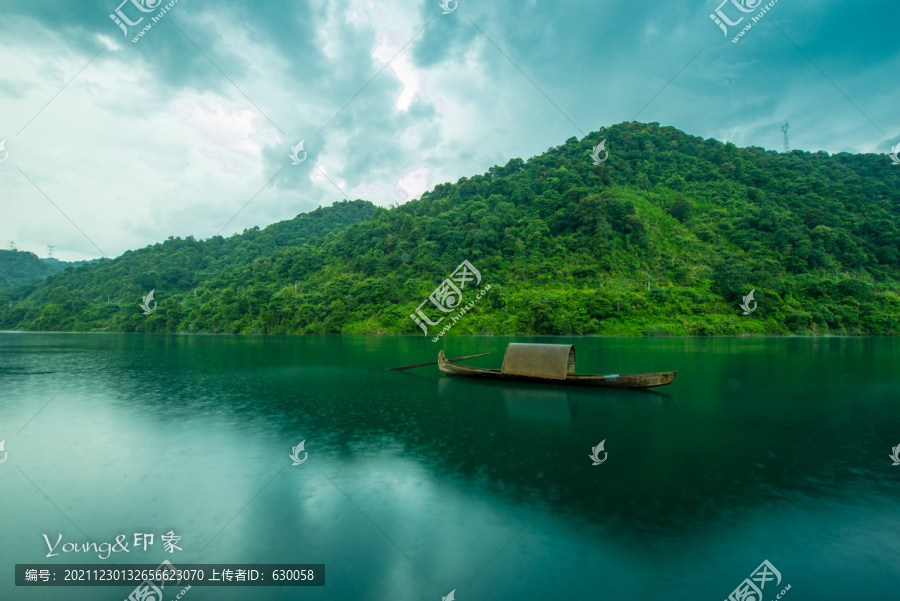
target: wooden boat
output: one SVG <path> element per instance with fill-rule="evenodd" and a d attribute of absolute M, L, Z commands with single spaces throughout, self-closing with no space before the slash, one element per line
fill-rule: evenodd
<path fill-rule="evenodd" d="M 451 363 L 440 350 L 438 357 L 438 364 L 440 371 L 447 375 L 515 381 L 538 382 L 582 386 L 641 389 L 671 384 L 677 373 L 676 371 L 628 374 L 592 375 L 578 375 L 575 370 L 575 351 L 573 345 L 509 343 L 501 369 L 485 369 Z"/>

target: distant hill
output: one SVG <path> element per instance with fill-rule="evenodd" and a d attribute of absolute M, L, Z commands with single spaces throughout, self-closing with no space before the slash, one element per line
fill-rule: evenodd
<path fill-rule="evenodd" d="M 30 252 L 14 250 L 0 250 L 0 290 L 14 286 L 35 278 L 44 278 L 64 270 L 69 266 L 73 267 L 88 263 L 86 261 L 64 262 L 54 258 L 48 258 L 42 259 Z"/>
<path fill-rule="evenodd" d="M 463 260 L 470 260 L 492 289 L 453 327 L 452 333 L 537 334 L 900 334 L 900 172 L 884 155 L 792 151 L 786 154 L 696 138 L 670 127 L 632 122 L 620 124 L 559 146 L 527 161 L 515 158 L 482 174 L 439 185 L 419 199 L 389 210 L 362 201 L 345 202 L 226 239 L 175 239 L 0 292 L 0 329 L 87 331 L 287 333 L 422 333 L 409 316 Z M 605 138 L 609 159 L 597 166 L 590 157 L 591 148 Z M 137 304 L 153 288 L 158 310 L 145 317 Z M 738 304 L 753 290 L 756 310 L 745 316 Z"/>
<path fill-rule="evenodd" d="M 0 290 L 0 304 L 6 303 L 7 311 L 0 319 L 0 329 L 15 313 L 9 313 L 10 301 L 15 308 L 18 299 L 28 299 L 27 304 L 53 306 L 52 300 L 60 298 L 61 289 L 77 291 L 75 295 L 79 299 L 93 298 L 93 302 L 103 305 L 95 310 L 112 316 L 109 311 L 131 301 L 135 295 L 142 296 L 154 288 L 169 295 L 175 292 L 185 293 L 235 265 L 242 265 L 271 255 L 281 248 L 302 245 L 315 238 L 324 237 L 357 222 L 369 219 L 376 207 L 365 201 L 344 202 L 329 207 L 320 208 L 286 221 L 279 222 L 262 229 L 255 227 L 226 239 L 220 236 L 201 241 L 192 238 L 169 237 L 165 242 L 134 251 L 127 251 L 115 259 L 98 259 L 78 269 L 52 277 L 45 281 L 31 280 L 14 288 Z M 41 261 L 29 252 L 18 255 L 29 255 L 36 261 Z M 56 289 L 55 295 L 49 295 L 49 289 Z M 31 269 L 38 269 L 31 260 Z"/>

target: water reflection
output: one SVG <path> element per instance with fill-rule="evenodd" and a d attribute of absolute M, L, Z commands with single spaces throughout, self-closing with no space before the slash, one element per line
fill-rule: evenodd
<path fill-rule="evenodd" d="M 900 442 L 893 425 L 900 422 L 900 407 L 896 404 L 898 341 L 887 339 L 595 339 L 578 341 L 579 372 L 626 372 L 685 367 L 669 388 L 641 391 L 537 385 L 448 377 L 432 366 L 406 372 L 383 372 L 383 367 L 427 361 L 435 351 L 415 339 L 318 337 L 313 338 L 52 336 L 0 338 L 8 369 L 0 371 L 0 425 L 22 425 L 62 387 L 61 372 L 72 383 L 33 425 L 57 429 L 85 465 L 102 456 L 125 455 L 138 466 L 147 450 L 133 441 L 151 441 L 188 459 L 183 467 L 211 499 L 222 490 L 236 490 L 234 512 L 265 482 L 270 454 L 287 460 L 289 449 L 305 437 L 312 467 L 315 457 L 328 458 L 333 469 L 348 469 L 357 474 L 346 489 L 377 498 L 377 490 L 394 495 L 434 494 L 433 481 L 461 483 L 506 507 L 535 508 L 602 526 L 623 537 L 683 537 L 685 528 L 698 533 L 772 503 L 843 504 L 862 488 L 861 499 L 900 493 L 898 482 L 885 477 L 889 449 Z M 452 356 L 493 350 L 478 366 L 494 366 L 509 339 L 458 339 Z M 301 509 L 317 506 L 318 500 L 276 479 L 270 491 L 295 500 Z M 601 466 L 592 466 L 587 454 L 603 439 L 610 459 Z M 299 518 L 288 516 L 275 523 L 296 530 Z M 72 427 L 92 434 L 83 443 L 71 436 Z M 177 501 L 191 505 L 191 495 L 183 492 Z M 262 528 L 267 537 L 277 537 L 277 528 Z M 77 473 L 78 460 L 61 464 Z M 319 491 L 329 503 L 339 497 Z M 224 522 L 234 515 L 219 509 Z M 162 488 L 164 473 L 152 482 Z M 38 434 L 28 443 L 39 448 Z M 140 496 L 140 485 L 127 491 Z M 9 399 L 26 399 L 21 407 Z"/>
<path fill-rule="evenodd" d="M 546 426 L 550 425 L 563 426 L 570 430 L 574 424 L 575 401 L 563 389 L 540 391 L 530 388 L 504 387 L 502 392 L 503 402 L 506 409 L 507 416 L 512 420 L 537 423 Z"/>

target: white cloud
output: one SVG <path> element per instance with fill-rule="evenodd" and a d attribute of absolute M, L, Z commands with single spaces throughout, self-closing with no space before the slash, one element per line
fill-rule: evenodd
<path fill-rule="evenodd" d="M 855 13 L 837 3 L 811 17 L 805 6 L 779 3 L 778 20 L 805 52 L 860 107 L 859 111 L 778 32 L 755 28 L 737 46 L 725 42 L 704 11 L 685 11 L 669 2 L 637 12 L 612 5 L 579 8 L 563 5 L 552 10 L 537 2 L 467 5 L 451 15 L 441 15 L 436 1 L 413 10 L 400 0 L 319 2 L 307 7 L 287 3 L 265 11 L 239 5 L 208 10 L 188 4 L 179 7 L 179 25 L 215 64 L 211 64 L 172 27 L 155 28 L 138 44 L 119 45 L 115 25 L 87 37 L 77 28 L 46 27 L 25 3 L 0 26 L 7 38 L 0 47 L 0 139 L 6 138 L 10 159 L 0 166 L 0 242 L 16 240 L 21 248 L 45 255 L 49 243 L 61 259 L 94 258 L 99 252 L 17 170 L 23 171 L 109 256 L 176 236 L 210 237 L 241 210 L 222 235 L 280 220 L 343 198 L 322 173 L 348 193 L 385 206 L 415 198 L 438 183 L 482 172 L 513 157 L 529 158 L 576 135 L 628 119 L 658 93 L 637 119 L 673 125 L 693 135 L 781 149 L 781 123 L 791 121 L 791 146 L 810 150 L 887 152 L 899 133 L 889 129 L 894 103 L 883 74 L 896 71 L 900 57 L 880 23 L 847 27 L 857 53 L 846 56 L 795 25 L 834 30 Z M 303 138 L 310 160 L 293 167 L 287 153 Z M 540 91 L 464 18 L 473 19 Z M 433 15 L 437 17 L 412 44 L 396 55 Z M 670 82 L 687 60 L 703 47 L 696 59 Z M 564 41 L 549 33 L 573 31 Z M 860 110 L 886 131 L 882 136 Z M 373 75 L 390 59 L 394 61 L 369 83 Z M 434 59 L 416 59 L 426 49 Z"/>
<path fill-rule="evenodd" d="M 113 51 L 118 51 L 120 48 L 120 46 L 108 36 L 100 34 L 98 34 L 94 37 L 108 50 Z"/>
<path fill-rule="evenodd" d="M 250 160 L 258 162 L 262 157 L 262 146 L 252 138 L 259 134 L 262 117 L 258 112 L 242 106 L 230 107 L 222 98 L 208 97 L 203 99 L 195 98 L 181 98 L 177 105 L 179 120 L 198 132 L 200 139 L 218 149 L 241 155 Z M 210 148 L 204 149 L 213 154 Z"/>

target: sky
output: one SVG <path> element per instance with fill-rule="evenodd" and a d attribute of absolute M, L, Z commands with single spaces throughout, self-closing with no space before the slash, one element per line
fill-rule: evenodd
<path fill-rule="evenodd" d="M 124 0 L 0 0 L 0 211 L 0 245 L 28 251 L 69 261 L 110 257 L 176 236 L 203 239 L 268 225 L 346 198 L 367 200 L 384 207 L 405 203 L 439 184 L 482 173 L 515 157 L 529 159 L 565 142 L 625 121 L 657 122 L 705 138 L 781 151 L 785 121 L 794 150 L 886 154 L 899 142 L 900 9 L 886 0 L 725 0 L 617 2 L 610 0 L 539 2 L 531 0 L 459 1 L 275 0 Z"/>

